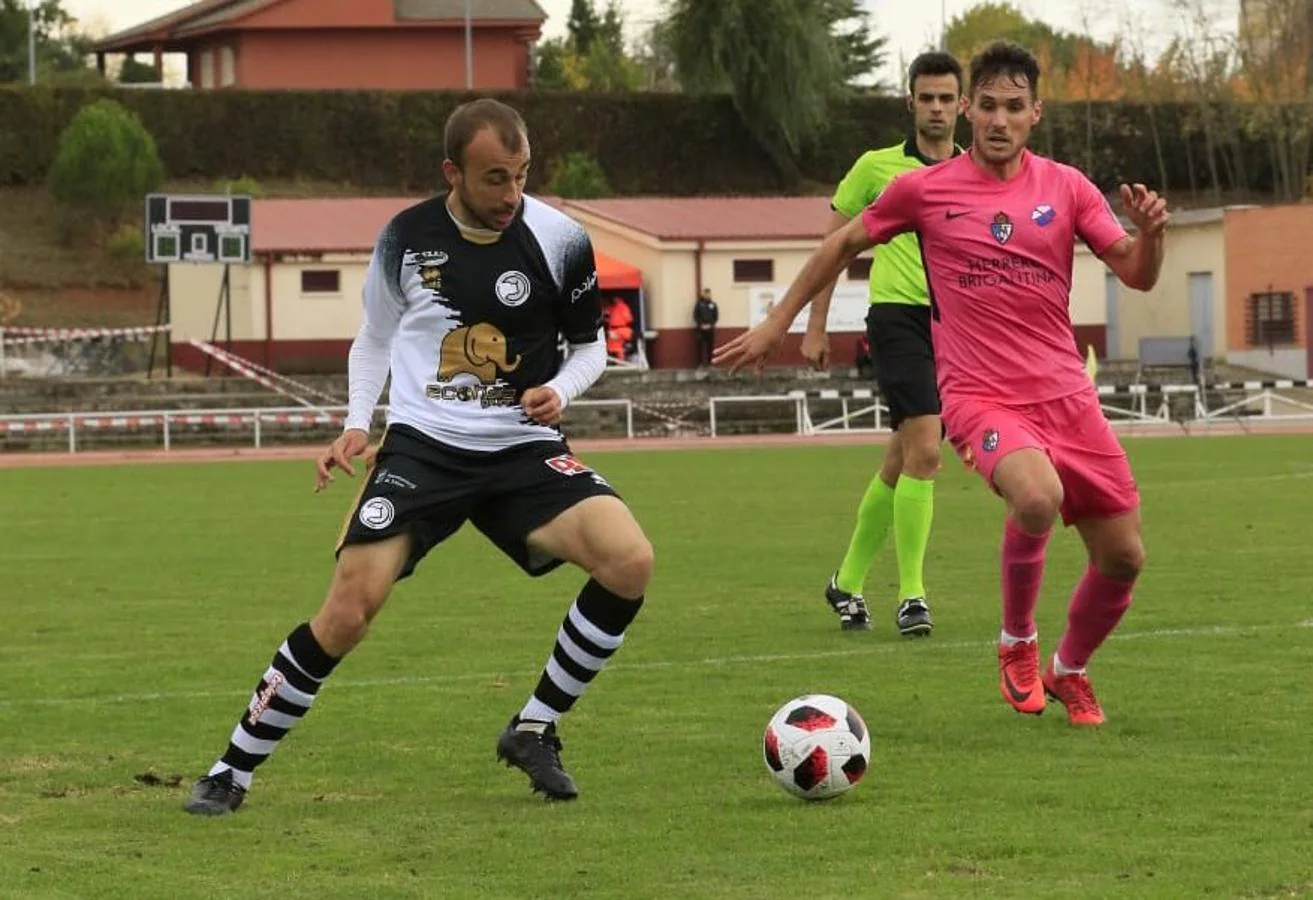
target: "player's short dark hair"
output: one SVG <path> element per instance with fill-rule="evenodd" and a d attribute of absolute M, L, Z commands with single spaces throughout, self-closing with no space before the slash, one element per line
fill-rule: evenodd
<path fill-rule="evenodd" d="M 917 77 L 927 76 L 954 75 L 958 86 L 958 93 L 962 93 L 963 79 L 963 71 L 961 65 L 955 57 L 949 53 L 938 51 L 929 51 L 920 54 L 914 58 L 909 68 L 907 84 L 909 93 L 913 91 Z"/>
<path fill-rule="evenodd" d="M 521 116 L 513 107 L 491 98 L 482 98 L 462 104 L 454 110 L 447 120 L 444 131 L 444 155 L 459 167 L 464 165 L 464 153 L 477 134 L 485 128 L 492 128 L 505 148 L 513 153 L 521 152 L 527 140 L 527 129 Z"/>
<path fill-rule="evenodd" d="M 1040 75 L 1040 68 L 1036 57 L 1021 45 L 1008 41 L 996 41 L 987 46 L 974 57 L 970 65 L 970 88 L 973 92 L 984 83 L 1003 76 L 1014 80 L 1023 77 L 1027 80 L 1032 99 L 1037 98 Z"/>

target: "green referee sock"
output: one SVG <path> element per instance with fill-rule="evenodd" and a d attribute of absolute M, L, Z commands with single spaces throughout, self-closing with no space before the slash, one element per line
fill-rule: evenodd
<path fill-rule="evenodd" d="M 899 478 L 893 501 L 893 524 L 900 583 L 901 599 L 924 597 L 923 568 L 932 523 L 934 480 L 919 479 L 903 474 Z"/>
<path fill-rule="evenodd" d="M 850 539 L 850 543 L 836 578 L 837 588 L 851 594 L 861 593 L 867 575 L 876 555 L 886 538 L 895 516 L 895 489 L 886 484 L 877 474 L 871 481 L 859 505 L 856 525 Z M 899 479 L 900 484 L 906 477 Z"/>

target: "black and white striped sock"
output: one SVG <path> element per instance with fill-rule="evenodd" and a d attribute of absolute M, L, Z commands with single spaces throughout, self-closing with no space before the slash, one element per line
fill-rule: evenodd
<path fill-rule="evenodd" d="M 328 655 L 320 646 L 306 622 L 292 631 L 276 653 L 233 732 L 226 751 L 210 770 L 210 776 L 231 769 L 235 783 L 249 789 L 255 768 L 265 761 L 292 727 L 308 712 L 323 682 L 340 660 Z"/>
<path fill-rule="evenodd" d="M 519 714 L 521 727 L 543 727 L 541 723 L 552 723 L 569 710 L 623 642 L 625 630 L 637 615 L 644 599 L 629 600 L 612 593 L 595 580 L 590 579 L 568 611 L 558 632 L 556 642 L 534 693 Z"/>

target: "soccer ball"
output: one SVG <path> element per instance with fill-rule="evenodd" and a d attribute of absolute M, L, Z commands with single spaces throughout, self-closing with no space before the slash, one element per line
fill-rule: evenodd
<path fill-rule="evenodd" d="M 766 727 L 763 738 L 763 756 L 768 769 L 783 789 L 806 800 L 830 799 L 848 791 L 862 778 L 869 764 L 871 748 L 869 731 L 857 710 L 840 698 L 823 694 L 809 694 L 792 699 L 779 708 Z"/>

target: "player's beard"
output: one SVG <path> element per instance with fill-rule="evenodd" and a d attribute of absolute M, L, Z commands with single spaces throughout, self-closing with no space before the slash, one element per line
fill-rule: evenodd
<path fill-rule="evenodd" d="M 515 210 L 500 206 L 490 210 L 481 210 L 462 186 L 458 186 L 456 190 L 459 200 L 467 215 L 473 220 L 466 224 L 491 231 L 501 232 L 510 227 Z M 512 216 L 511 220 L 500 224 L 495 217 L 498 213 L 508 213 Z"/>

